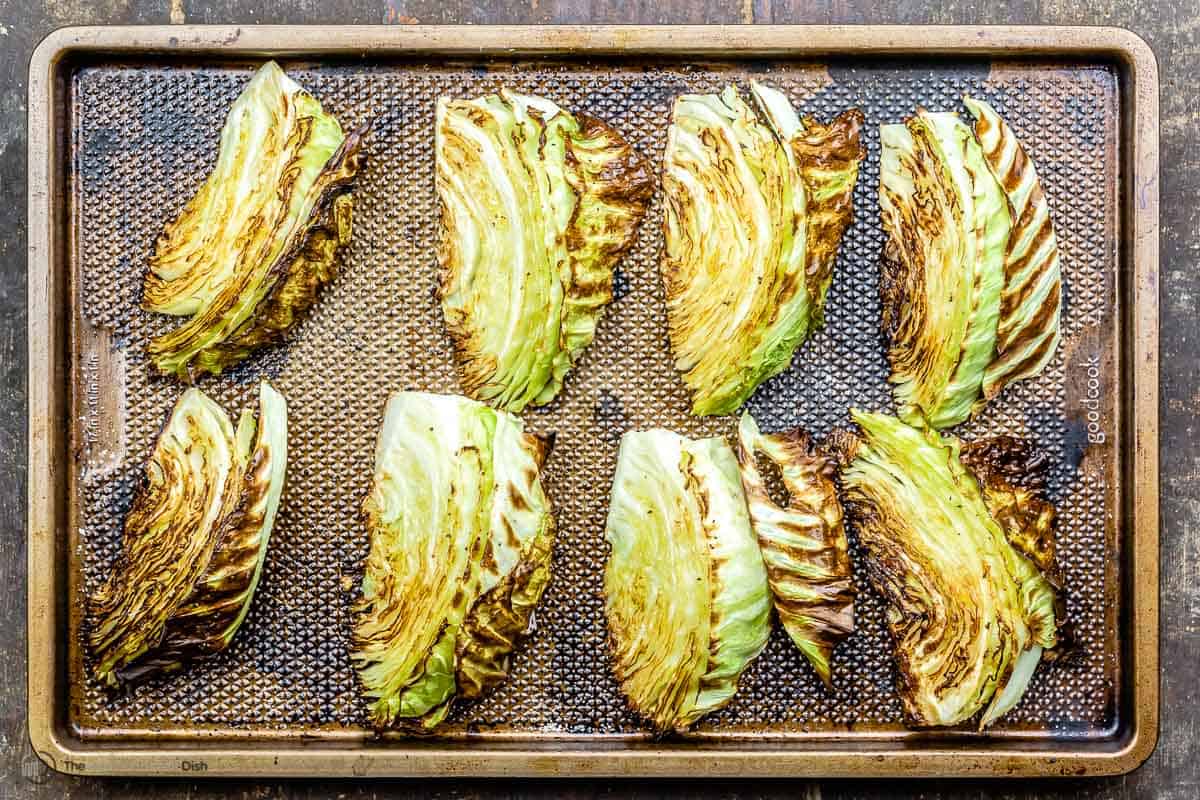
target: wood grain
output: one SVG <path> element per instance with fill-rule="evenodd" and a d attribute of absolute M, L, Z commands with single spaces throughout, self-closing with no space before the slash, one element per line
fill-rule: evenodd
<path fill-rule="evenodd" d="M 0 0 L 0 425 L 0 800 L 111 798 L 323 798 L 448 797 L 579 798 L 622 797 L 827 798 L 920 797 L 941 800 L 973 797 L 1140 798 L 1187 800 L 1200 796 L 1200 764 L 1195 754 L 1200 712 L 1194 700 L 1200 661 L 1200 454 L 1194 446 L 1200 427 L 1200 362 L 1197 358 L 1200 228 L 1200 142 L 1195 77 L 1200 68 L 1200 5 L 1176 0 L 1017 0 L 1005 4 L 960 0 L 529 0 L 503 0 L 493 3 L 450 0 L 55 0 Z M 1156 51 L 1162 76 L 1162 307 L 1161 311 L 1162 545 L 1162 734 L 1159 748 L 1145 767 L 1127 778 L 1052 782 L 761 782 L 563 782 L 536 785 L 495 782 L 210 782 L 159 782 L 70 778 L 49 772 L 29 749 L 25 727 L 25 578 L 24 571 L 26 346 L 25 95 L 28 59 L 33 47 L 50 29 L 69 24 L 185 22 L 194 23 L 651 23 L 1021 23 L 1122 25 L 1142 34 Z"/>

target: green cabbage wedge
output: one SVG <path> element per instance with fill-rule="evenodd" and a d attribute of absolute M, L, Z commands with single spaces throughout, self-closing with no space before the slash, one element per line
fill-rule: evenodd
<path fill-rule="evenodd" d="M 370 704 L 370 717 L 377 730 L 400 724 L 431 730 L 446 717 L 454 700 L 476 699 L 507 678 L 513 649 L 532 628 L 534 610 L 550 578 L 555 521 L 539 477 L 550 443 L 524 431 L 520 419 L 464 397 L 400 391 L 390 398 L 376 448 L 374 482 L 363 508 L 370 541 L 350 653 Z"/>
<path fill-rule="evenodd" d="M 244 620 L 260 578 L 285 479 L 287 456 L 287 407 L 284 399 L 264 381 L 260 386 L 258 420 L 248 407 L 235 430 L 224 410 L 195 387 L 179 398 L 157 441 L 125 522 L 123 547 L 108 579 L 90 600 L 90 643 L 94 657 L 94 673 L 100 682 L 111 687 L 157 672 L 171 672 L 191 661 L 211 656 L 227 648 Z"/>
<path fill-rule="evenodd" d="M 869 581 L 888 603 L 887 619 L 898 669 L 898 688 L 909 723 L 918 726 L 954 726 L 980 715 L 980 730 L 991 724 L 1019 703 L 1040 660 L 1058 658 L 1064 607 L 1057 593 L 1061 583 L 1054 556 L 1054 508 L 1040 497 L 1039 461 L 1027 445 L 1004 436 L 967 444 L 933 430 L 912 428 L 894 417 L 851 410 L 863 434 L 841 438 L 838 445 L 845 465 L 841 474 L 847 510 L 866 552 Z"/>
<path fill-rule="evenodd" d="M 859 139 L 863 116 L 856 108 L 845 112 L 827 126 L 798 116 L 783 94 L 756 83 L 751 88 L 757 111 L 730 85 L 719 95 L 682 95 L 675 102 L 663 169 L 666 247 L 662 267 L 671 342 L 676 366 L 693 395 L 694 415 L 729 414 L 745 402 L 762 382 L 788 367 L 797 348 L 824 319 L 824 305 L 840 240 L 853 215 L 852 194 L 865 151 Z"/>
<path fill-rule="evenodd" d="M 144 286 L 143 305 L 148 311 L 190 317 L 184 324 L 151 340 L 146 350 L 157 371 L 189 381 L 199 372 L 217 374 L 246 358 L 252 351 L 284 339 L 315 301 L 319 290 L 335 276 L 337 252 L 350 241 L 353 189 L 361 163 L 362 129 L 345 136 L 337 120 L 274 63 L 269 61 L 261 67 L 231 108 L 221 133 L 219 155 L 214 170 L 175 221 L 168 224 L 157 243 Z"/>
<path fill-rule="evenodd" d="M 1006 253 L 995 354 L 984 375 L 981 405 L 995 396 L 1008 384 L 1040 373 L 1052 358 L 1060 341 L 1061 285 L 1059 253 L 1048 204 L 1039 182 L 1034 162 L 1026 153 L 1010 126 L 985 101 L 964 97 L 965 104 L 976 119 L 975 130 L 986 162 L 1005 192 L 1012 214 L 1013 226 Z"/>
<path fill-rule="evenodd" d="M 766 571 L 751 528 L 734 453 L 722 437 L 694 441 L 661 429 L 626 433 L 621 440 L 605 536 L 611 547 L 603 582 L 615 674 L 633 710 L 660 731 L 683 730 L 704 715 L 725 705 L 734 695 L 740 674 L 762 649 L 768 639 L 770 605 Z"/>
<path fill-rule="evenodd" d="M 809 436 L 799 429 L 772 435 L 762 434 L 753 418 L 743 413 L 738 431 L 737 456 L 752 526 L 762 551 L 774 606 L 786 631 L 826 685 L 832 686 L 830 659 L 835 646 L 853 632 L 855 591 L 851 575 L 851 562 L 835 480 L 837 461 L 814 451 Z M 776 465 L 789 499 L 783 508 L 773 500 L 755 461 L 761 454 Z"/>
<path fill-rule="evenodd" d="M 995 352 L 1005 255 L 1012 223 L 1005 194 L 993 175 L 971 130 L 952 112 L 931 113 L 921 110 L 903 123 L 881 126 L 880 207 L 888 239 L 880 288 L 883 305 L 883 326 L 891 341 L 888 355 L 900 418 L 916 425 L 923 419 L 938 430 L 965 421 L 981 391 L 984 373 Z"/>
<path fill-rule="evenodd" d="M 976 120 L 973 132 L 953 112 L 931 113 L 921 110 L 903 124 L 881 127 L 880 205 L 887 239 L 880 288 L 883 305 L 883 328 L 891 340 L 889 359 L 901 418 L 915 425 L 924 421 L 940 430 L 966 420 L 1010 383 L 1039 374 L 1053 357 L 1059 343 L 1062 287 L 1059 254 L 1048 205 L 1033 164 L 1013 132 L 988 103 L 965 96 L 964 101 Z"/>
<path fill-rule="evenodd" d="M 440 97 L 435 114 L 436 186 L 442 204 L 439 295 L 447 329 L 453 340 L 466 394 L 513 412 L 552 401 L 561 389 L 565 376 L 591 342 L 604 307 L 612 300 L 613 268 L 632 244 L 653 189 L 652 176 L 643 160 L 615 130 L 597 119 L 565 111 L 548 100 L 505 90 L 469 101 Z"/>

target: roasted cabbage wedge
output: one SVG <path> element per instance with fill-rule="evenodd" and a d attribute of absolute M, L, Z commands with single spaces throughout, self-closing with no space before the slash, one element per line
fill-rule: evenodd
<path fill-rule="evenodd" d="M 337 120 L 274 63 L 269 61 L 261 67 L 231 108 L 222 131 L 217 164 L 205 183 L 158 239 L 144 286 L 143 306 L 153 312 L 190 317 L 184 324 L 151 340 L 146 351 L 158 372 L 190 381 L 199 372 L 220 373 L 263 346 L 283 340 L 315 301 L 319 290 L 335 275 L 337 253 L 351 239 L 352 191 L 362 162 L 362 129 L 345 136 Z"/>
<path fill-rule="evenodd" d="M 692 440 L 658 429 L 626 433 L 621 439 L 606 528 L 606 538 L 611 547 L 604 578 L 607 617 L 615 674 L 632 709 L 659 731 L 684 730 L 702 716 L 726 704 L 736 692 L 739 676 L 765 645 L 769 632 L 769 594 L 766 571 L 752 532 L 734 453 L 723 438 Z"/>
<path fill-rule="evenodd" d="M 953 112 L 932 113 L 921 110 L 903 123 L 881 127 L 880 203 L 884 227 L 888 234 L 881 285 L 884 330 L 892 338 L 888 355 L 892 370 L 891 378 L 902 418 L 914 424 L 923 418 L 938 430 L 965 421 L 982 388 L 983 374 L 994 353 L 1004 271 L 1004 257 L 1012 221 L 1003 190 L 992 174 L 970 128 Z"/>
<path fill-rule="evenodd" d="M 975 119 L 974 131 L 979 141 L 987 164 L 1005 192 L 1011 211 L 1013 226 L 1006 251 L 995 354 L 984 375 L 980 405 L 998 394 L 1006 384 L 1039 374 L 1052 358 L 1059 344 L 1062 287 L 1059 254 L 1048 203 L 1039 182 L 1034 162 L 1027 154 L 1010 126 L 984 101 L 966 96 L 963 100 Z"/>
<path fill-rule="evenodd" d="M 671 342 L 676 366 L 693 395 L 693 414 L 727 414 L 737 409 L 764 380 L 786 369 L 799 345 L 823 320 L 823 310 L 840 239 L 853 218 L 852 194 L 865 150 L 859 139 L 863 116 L 856 108 L 846 111 L 828 125 L 799 117 L 783 94 L 758 83 L 752 84 L 753 107 L 731 85 L 718 95 L 682 95 L 675 101 L 663 168 L 666 246 L 662 266 Z"/>
<path fill-rule="evenodd" d="M 881 126 L 880 207 L 887 238 L 880 285 L 883 309 L 882 326 L 890 341 L 888 357 L 900 417 L 911 424 L 928 424 L 939 430 L 963 422 L 1009 382 L 1038 373 L 1052 357 L 1058 343 L 1061 286 L 1057 250 L 1047 206 L 1031 162 L 1007 126 L 987 104 L 967 98 L 968 107 L 978 117 L 974 131 L 953 112 L 932 113 L 921 109 L 903 123 Z"/>
<path fill-rule="evenodd" d="M 1057 590 L 1062 585 L 1054 558 L 1054 508 L 1039 496 L 1038 462 L 1029 447 L 1013 439 L 998 438 L 965 445 L 932 429 L 913 428 L 894 417 L 851 410 L 862 436 L 844 433 L 835 440 L 845 466 L 841 474 L 847 509 L 866 552 L 869 581 L 888 603 L 887 619 L 898 669 L 898 688 L 909 723 L 915 726 L 951 726 L 979 717 L 979 728 L 984 729 L 1014 707 L 1025 692 L 1040 660 L 1060 655 L 1064 607 Z"/>
<path fill-rule="evenodd" d="M 363 508 L 370 544 L 356 614 L 351 655 L 370 706 L 370 717 L 377 730 L 397 725 L 431 729 L 444 719 L 454 701 L 478 698 L 506 678 L 513 649 L 532 626 L 534 610 L 550 578 L 555 526 L 550 503 L 541 485 L 540 473 L 550 442 L 524 431 L 520 419 L 465 397 L 401 391 L 390 398 L 376 448 L 374 481 Z"/>
<path fill-rule="evenodd" d="M 835 646 L 853 632 L 855 591 L 841 505 L 835 484 L 837 461 L 815 451 L 809 436 L 799 428 L 773 435 L 763 434 L 749 413 L 742 415 L 738 431 L 737 458 L 751 522 L 765 561 L 772 601 L 785 630 L 827 686 L 832 686 L 830 659 Z M 756 461 L 760 455 L 775 464 L 788 498 L 785 506 L 776 503 Z"/>
<path fill-rule="evenodd" d="M 217 654 L 229 645 L 246 616 L 260 577 L 285 480 L 287 456 L 287 407 L 284 398 L 265 382 L 260 385 L 258 417 L 247 407 L 235 430 L 224 410 L 197 388 L 188 389 L 178 401 L 158 438 L 126 519 L 121 553 L 105 583 L 90 600 L 90 641 L 94 658 L 94 674 L 100 682 L 111 687 L 156 672 L 174 671 L 188 662 Z"/>
<path fill-rule="evenodd" d="M 614 129 L 594 117 L 569 113 L 548 100 L 505 90 L 471 100 L 440 98 L 435 112 L 436 186 L 442 204 L 439 295 L 446 325 L 454 343 L 466 394 L 511 412 L 550 402 L 559 393 L 565 376 L 592 340 L 603 309 L 612 299 L 613 268 L 631 245 L 653 189 L 652 175 L 644 161 Z"/>

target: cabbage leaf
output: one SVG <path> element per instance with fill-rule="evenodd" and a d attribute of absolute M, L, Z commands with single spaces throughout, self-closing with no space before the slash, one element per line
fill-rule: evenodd
<path fill-rule="evenodd" d="M 89 641 L 93 650 L 95 677 L 108 687 L 158 672 L 175 671 L 189 661 L 206 658 L 227 648 L 246 616 L 261 574 L 286 475 L 287 447 L 287 409 L 285 400 L 267 382 L 260 383 L 258 418 L 247 408 L 235 430 L 223 409 L 199 390 L 191 387 L 178 400 L 157 441 L 125 522 L 122 550 L 108 578 L 91 599 Z"/>
<path fill-rule="evenodd" d="M 660 731 L 684 730 L 701 717 L 726 704 L 736 692 L 739 676 L 765 645 L 769 632 L 769 594 L 765 568 L 752 532 L 735 456 L 723 438 L 690 440 L 667 430 L 628 432 L 621 439 L 606 528 L 606 538 L 611 547 L 604 578 L 607 617 L 615 674 L 633 710 Z"/>
<path fill-rule="evenodd" d="M 1011 211 L 1013 226 L 1006 251 L 995 354 L 984 375 L 982 404 L 997 395 L 1007 384 L 1037 375 L 1051 360 L 1059 344 L 1062 287 L 1059 253 L 1048 203 L 1039 181 L 1034 160 L 1030 158 L 1010 127 L 987 102 L 967 96 L 964 102 L 976 120 L 974 130 L 989 168 L 1005 192 Z"/>
<path fill-rule="evenodd" d="M 390 397 L 376 447 L 374 481 L 363 508 L 370 541 L 356 614 L 351 655 L 370 706 L 370 719 L 378 730 L 399 724 L 431 729 L 444 720 L 455 700 L 478 698 L 507 677 L 513 648 L 532 628 L 534 610 L 549 580 L 555 521 L 539 477 L 549 443 L 524 431 L 520 419 L 464 397 L 405 391 Z"/>
<path fill-rule="evenodd" d="M 824 305 L 840 240 L 853 215 L 852 195 L 864 149 L 858 136 L 864 118 L 856 108 L 845 112 L 827 126 L 798 116 L 783 94 L 756 82 L 752 87 L 754 108 L 731 85 L 718 95 L 682 95 L 675 101 L 663 168 L 666 246 L 662 263 L 671 344 L 677 368 L 693 395 L 693 414 L 726 414 L 738 408 L 764 380 L 786 369 L 799 345 L 824 320 Z"/>
<path fill-rule="evenodd" d="M 836 461 L 814 450 L 809 436 L 799 428 L 777 434 L 762 434 L 752 416 L 743 413 L 738 431 L 737 456 L 752 526 L 763 554 L 774 607 L 791 640 L 802 651 L 826 686 L 832 686 L 830 659 L 835 646 L 853 632 L 855 591 L 841 505 L 835 483 Z M 776 466 L 789 499 L 782 507 L 773 500 L 766 480 L 756 464 L 758 455 L 766 458 Z"/>
<path fill-rule="evenodd" d="M 1016 492 L 1017 474 L 1024 481 L 1036 464 L 1028 458 L 1029 449 L 986 439 L 968 446 L 930 429 L 914 428 L 891 416 L 851 410 L 863 434 L 839 437 L 846 508 L 866 552 L 869 581 L 888 603 L 887 619 L 898 669 L 898 689 L 908 721 L 915 726 L 954 726 L 979 715 L 982 730 L 1018 704 L 1044 655 L 1053 658 L 1060 647 L 1063 608 L 1056 591 L 1057 569 L 1053 564 L 1053 508 L 1033 492 Z M 1048 538 L 1050 544 L 1027 549 L 1026 544 Z"/>
<path fill-rule="evenodd" d="M 994 354 L 1006 249 L 1012 222 L 1004 192 L 990 171 L 972 131 L 952 112 L 931 113 L 921 110 L 903 123 L 881 126 L 880 207 L 887 238 L 881 287 L 884 331 L 891 337 L 888 355 L 900 417 L 914 425 L 924 420 L 939 430 L 966 420 L 981 390 L 984 372 Z"/>
<path fill-rule="evenodd" d="M 465 391 L 470 396 L 514 412 L 550 402 L 561 389 L 564 378 L 592 340 L 603 309 L 612 299 L 613 268 L 631 245 L 653 189 L 652 177 L 643 160 L 615 130 L 598 119 L 565 111 L 548 100 L 505 90 L 470 100 L 440 98 L 437 105 L 435 135 L 437 192 L 442 202 L 439 293 L 446 326 L 453 340 Z"/>
<path fill-rule="evenodd" d="M 222 129 L 217 164 L 200 189 L 158 239 L 144 285 L 143 304 L 147 310 L 190 318 L 183 324 L 152 339 L 146 350 L 158 372 L 190 381 L 200 372 L 219 374 L 261 347 L 284 340 L 316 299 L 319 290 L 335 276 L 337 251 L 348 244 L 351 232 L 352 192 L 362 162 L 362 129 L 345 136 L 338 121 L 272 61 L 262 66 L 235 102 Z"/>
<path fill-rule="evenodd" d="M 888 355 L 900 417 L 911 424 L 947 428 L 966 420 L 1010 383 L 1039 374 L 1054 355 L 1060 339 L 1061 283 L 1059 255 L 1048 206 L 1033 164 L 1008 124 L 984 101 L 965 96 L 966 105 L 976 119 L 973 131 L 952 112 L 932 113 L 922 110 L 902 123 L 881 126 L 880 206 L 887 237 L 880 284 L 884 331 L 890 340 Z"/>

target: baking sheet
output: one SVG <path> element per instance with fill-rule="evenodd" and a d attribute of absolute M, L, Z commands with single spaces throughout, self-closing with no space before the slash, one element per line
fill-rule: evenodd
<path fill-rule="evenodd" d="M 141 346 L 178 321 L 139 309 L 141 279 L 156 236 L 195 191 L 216 158 L 218 128 L 257 60 L 197 61 L 123 56 L 81 63 L 66 78 L 73 347 L 73 404 L 66 657 L 69 728 L 84 742 L 369 740 L 347 652 L 350 592 L 368 543 L 358 512 L 369 481 L 374 439 L 388 393 L 401 389 L 457 391 L 455 368 L 434 295 L 438 207 L 433 182 L 433 106 L 438 95 L 473 96 L 508 86 L 608 120 L 658 169 L 674 96 L 759 80 L 784 90 L 800 112 L 826 120 L 852 105 L 864 110 L 867 153 L 855 195 L 855 221 L 842 242 L 823 328 L 801 348 L 789 370 L 764 384 L 747 406 L 767 431 L 802 424 L 819 436 L 845 421 L 848 406 L 892 410 L 883 342 L 878 333 L 878 124 L 899 120 L 917 107 L 960 110 L 963 91 L 988 99 L 1013 126 L 1038 165 L 1061 248 L 1064 286 L 1063 343 L 1045 374 L 1012 387 L 957 433 L 965 437 L 1003 432 L 1033 437 L 1050 458 L 1049 493 L 1059 509 L 1059 556 L 1066 574 L 1068 618 L 1082 655 L 1070 664 L 1041 667 L 1022 703 L 982 737 L 970 729 L 913 735 L 902 726 L 881 602 L 866 585 L 854 529 L 849 530 L 858 581 L 857 630 L 834 654 L 834 691 L 826 691 L 778 626 L 729 707 L 701 721 L 685 741 L 874 742 L 1054 743 L 1110 740 L 1122 727 L 1122 669 L 1130 663 L 1118 636 L 1123 581 L 1130 580 L 1121 545 L 1121 345 L 1118 282 L 1121 260 L 1121 74 L 1117 64 L 1063 59 L 714 59 L 673 56 L 537 58 L 280 59 L 281 65 L 349 128 L 371 119 L 373 127 L 356 197 L 354 235 L 338 276 L 287 346 L 264 352 L 223 376 L 198 383 L 232 413 L 253 400 L 256 381 L 268 376 L 290 403 L 288 484 L 254 605 L 232 646 L 215 659 L 114 695 L 97 686 L 85 666 L 82 599 L 102 581 L 119 549 L 121 524 L 153 439 L 182 386 L 151 375 Z M 515 656 L 511 678 L 486 700 L 458 708 L 439 738 L 447 742 L 631 742 L 647 735 L 626 708 L 608 668 L 601 588 L 604 518 L 619 436 L 625 430 L 661 426 L 694 436 L 732 434 L 735 418 L 691 418 L 686 390 L 671 365 L 657 262 L 662 247 L 660 191 L 617 277 L 614 302 L 556 402 L 523 415 L 530 429 L 558 434 L 545 480 L 559 520 L 553 582 L 538 611 L 536 633 Z"/>

